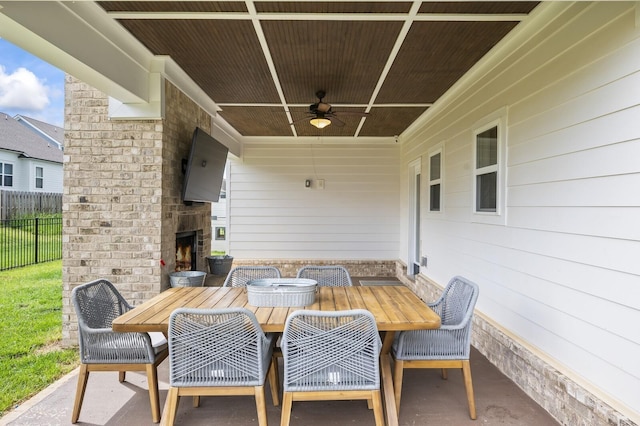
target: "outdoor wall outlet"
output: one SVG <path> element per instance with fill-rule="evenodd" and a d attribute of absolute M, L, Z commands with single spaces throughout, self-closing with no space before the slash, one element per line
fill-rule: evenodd
<path fill-rule="evenodd" d="M 312 181 L 310 179 L 306 179 L 305 182 L 305 188 L 310 188 L 311 186 Z"/>
<path fill-rule="evenodd" d="M 427 258 L 426 256 L 422 256 L 421 259 L 421 266 L 425 267 L 426 269 L 427 265 Z"/>
<path fill-rule="evenodd" d="M 318 179 L 317 181 L 317 185 L 318 189 L 323 190 L 325 187 L 325 183 L 324 179 Z"/>

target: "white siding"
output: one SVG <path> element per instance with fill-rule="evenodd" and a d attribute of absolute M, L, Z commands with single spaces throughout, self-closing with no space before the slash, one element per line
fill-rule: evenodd
<path fill-rule="evenodd" d="M 229 207 L 228 229 L 230 244 L 229 253 L 239 259 L 328 259 L 385 260 L 398 258 L 400 151 L 397 145 L 327 145 L 292 145 L 250 145 L 244 147 L 242 161 L 230 160 L 230 188 L 227 200 Z M 318 188 L 318 179 L 324 179 L 325 189 Z M 311 188 L 304 188 L 306 179 L 312 180 Z"/>
<path fill-rule="evenodd" d="M 63 177 L 62 164 L 58 164 L 42 161 L 32 160 L 30 161 L 23 161 L 22 167 L 26 168 L 28 178 L 27 191 L 36 192 L 63 193 L 63 184 L 62 179 Z M 43 188 L 36 188 L 36 167 L 43 167 Z"/>
<path fill-rule="evenodd" d="M 428 267 L 420 272 L 444 285 L 452 275 L 462 274 L 478 282 L 481 288 L 478 309 L 530 345 L 556 360 L 558 369 L 594 384 L 591 390 L 636 416 L 640 413 L 640 199 L 640 31 L 635 3 L 606 3 L 544 4 L 534 25 L 540 30 L 520 40 L 513 36 L 516 48 L 502 61 L 497 61 L 449 96 L 448 103 L 434 106 L 427 124 L 416 130 L 404 141 L 402 167 L 445 141 L 443 212 L 437 215 L 425 213 L 422 222 L 422 254 L 428 257 Z M 508 107 L 506 226 L 475 224 L 472 219 L 472 134 L 474 123 L 504 107 Z M 497 47 L 493 60 L 503 51 Z"/>
<path fill-rule="evenodd" d="M 19 158 L 18 155 L 8 151 L 0 150 L 0 161 L 13 164 L 13 187 L 0 187 L 1 189 L 30 192 L 40 192 L 63 193 L 63 184 L 62 179 L 63 177 L 62 164 L 58 164 L 40 160 Z M 35 166 L 44 168 L 44 187 L 41 189 L 35 187 Z"/>

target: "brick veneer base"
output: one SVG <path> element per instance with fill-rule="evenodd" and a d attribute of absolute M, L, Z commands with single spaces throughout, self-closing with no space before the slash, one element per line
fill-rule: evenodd
<path fill-rule="evenodd" d="M 295 277 L 299 268 L 308 265 L 337 265 L 344 266 L 352 277 L 396 277 L 396 260 L 318 260 L 310 259 L 302 260 L 298 259 L 294 260 L 272 259 L 234 259 L 232 267 L 243 265 L 270 265 L 278 267 L 283 277 Z"/>

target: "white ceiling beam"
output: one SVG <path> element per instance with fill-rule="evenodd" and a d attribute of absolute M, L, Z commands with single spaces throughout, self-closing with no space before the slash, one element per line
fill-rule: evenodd
<path fill-rule="evenodd" d="M 295 137 L 271 136 L 245 136 L 242 140 L 243 144 L 258 144 L 262 143 L 277 144 L 331 144 L 348 145 L 371 144 L 382 144 L 387 145 L 399 143 L 396 136 L 385 137 L 373 137 L 361 136 L 357 137 L 315 136 L 299 136 Z"/>
<path fill-rule="evenodd" d="M 108 12 L 109 17 L 116 19 L 161 20 L 246 20 L 255 19 L 267 21 L 275 20 L 284 21 L 404 21 L 408 19 L 419 21 L 456 21 L 460 22 L 471 21 L 479 21 L 498 22 L 503 21 L 518 22 L 526 18 L 528 14 L 474 14 L 470 13 L 446 14 L 418 14 L 414 17 L 404 13 L 397 14 L 379 13 L 293 13 L 289 14 L 273 13 L 221 12 L 119 12 Z"/>
<path fill-rule="evenodd" d="M 283 104 L 279 103 L 220 103 L 215 104 L 221 108 L 226 107 L 283 107 Z M 383 104 L 377 103 L 371 106 L 378 108 L 393 108 L 416 107 L 429 107 L 433 105 L 433 103 L 391 103 Z M 341 108 L 368 108 L 371 104 L 352 104 L 332 103 L 331 106 Z M 290 108 L 308 108 L 311 103 L 307 103 L 303 104 L 287 104 L 286 106 Z"/>
<path fill-rule="evenodd" d="M 293 123 L 293 119 L 289 110 L 286 106 L 286 99 L 277 72 L 273 59 L 270 52 L 269 47 L 260 22 L 257 18 L 257 13 L 253 1 L 247 0 L 245 3 L 252 19 L 252 23 L 258 39 L 270 72 L 274 86 L 275 87 L 285 112 L 288 122 Z M 293 135 L 297 137 L 297 132 L 293 124 L 289 124 Z"/>
<path fill-rule="evenodd" d="M 376 99 L 397 56 L 413 23 L 413 18 L 418 12 L 421 2 L 419 1 L 414 1 L 407 17 L 408 18 L 404 23 L 397 37 L 394 45 L 387 59 L 387 61 L 378 79 L 377 83 L 369 100 L 369 104 L 365 110 L 368 114 L 374 104 Z M 363 117 L 360 121 L 354 136 L 358 136 L 366 120 Z"/>
<path fill-rule="evenodd" d="M 60 69 L 124 102 L 147 102 L 150 96 L 149 79 L 149 72 L 145 67 L 128 55 L 62 3 L 49 1 L 37 3 L 4 1 L 0 3 L 0 36 L 32 53 Z M 85 7 L 93 4 L 84 3 Z"/>
<path fill-rule="evenodd" d="M 219 115 L 217 115 L 212 117 L 212 123 L 211 136 L 213 137 L 223 144 L 228 148 L 230 153 L 238 157 L 242 156 L 242 142 L 243 137 Z"/>

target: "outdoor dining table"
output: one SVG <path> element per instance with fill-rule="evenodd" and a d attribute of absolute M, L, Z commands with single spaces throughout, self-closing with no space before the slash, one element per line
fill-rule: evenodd
<path fill-rule="evenodd" d="M 440 324 L 440 317 L 409 289 L 403 286 L 354 286 L 352 287 L 319 287 L 314 303 L 303 307 L 257 307 L 249 304 L 246 289 L 237 287 L 178 287 L 169 289 L 113 320 L 113 330 L 121 332 L 162 332 L 167 336 L 170 315 L 176 308 L 183 307 L 210 309 L 232 307 L 244 307 L 254 312 L 264 332 L 283 332 L 286 319 L 291 312 L 301 309 L 309 309 L 330 311 L 354 309 L 368 309 L 376 319 L 378 330 L 384 333 L 383 345 L 380 357 L 380 362 L 386 423 L 390 426 L 398 426 L 398 416 L 394 396 L 390 351 L 396 331 L 439 328 Z"/>

